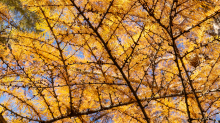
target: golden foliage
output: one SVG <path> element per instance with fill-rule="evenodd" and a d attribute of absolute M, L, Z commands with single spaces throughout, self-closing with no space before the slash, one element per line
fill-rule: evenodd
<path fill-rule="evenodd" d="M 15 15 L 11 14 L 7 7 L 0 3 L 0 20 L 5 22 L 0 31 L 2 31 L 0 37 L 4 38 L 5 42 L 0 44 L 0 93 L 1 97 L 0 102 L 0 112 L 7 122 L 46 122 L 68 123 L 107 122 L 125 123 L 148 122 L 213 122 L 219 119 L 218 117 L 220 105 L 219 95 L 220 55 L 220 38 L 216 35 L 211 35 L 213 28 L 214 18 L 220 18 L 220 1 L 215 0 L 135 0 L 34 0 L 20 0 L 24 8 L 32 12 L 37 14 L 41 21 L 36 26 L 41 32 L 22 31 L 12 24 L 20 25 Z"/>

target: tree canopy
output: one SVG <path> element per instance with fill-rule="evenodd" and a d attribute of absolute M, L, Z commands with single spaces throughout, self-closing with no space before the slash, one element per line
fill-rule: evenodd
<path fill-rule="evenodd" d="M 39 123 L 95 123 L 99 122 L 132 123 L 175 122 L 213 122 L 220 121 L 220 22 L 220 0 L 214 0 L 16 0 L 16 2 L 0 0 L 0 20 L 2 24 L 0 40 L 4 39 L 6 43 L 1 43 L 0 48 L 0 122 L 19 122 L 24 123 L 28 122 Z"/>

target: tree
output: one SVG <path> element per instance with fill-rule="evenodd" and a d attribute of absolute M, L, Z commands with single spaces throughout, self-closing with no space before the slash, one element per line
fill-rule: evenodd
<path fill-rule="evenodd" d="M 40 22 L 40 21 L 37 14 L 33 11 L 29 11 L 27 8 L 22 6 L 22 2 L 19 0 L 12 0 L 14 1 L 8 0 L 0 0 L 0 1 L 2 8 L 0 12 L 1 23 L 0 25 L 4 27 L 8 27 L 10 26 L 23 31 L 25 30 L 28 31 L 33 31 L 37 32 L 41 31 L 37 29 L 36 26 L 37 23 Z M 2 27 L 1 30 L 2 32 Z"/>
<path fill-rule="evenodd" d="M 5 121 L 10 122 L 58 122 L 75 122 L 79 123 L 94 122 L 141 122 L 145 123 L 156 122 L 213 122 L 219 120 L 220 107 L 219 84 L 220 51 L 219 36 L 210 34 L 210 30 L 216 33 L 215 29 L 213 26 L 220 15 L 220 1 L 216 0 L 210 0 L 206 1 L 198 0 L 105 0 L 47 0 L 41 1 L 37 0 L 21 1 L 21 5 L 29 11 L 35 12 L 42 21 L 35 26 L 43 32 L 36 33 L 18 30 L 12 30 L 11 35 L 7 38 L 10 45 L 5 45 L 6 48 L 1 47 L 0 62 L 0 69 L 1 85 L 0 89 L 1 99 L 0 103 L 1 111 Z"/>
<path fill-rule="evenodd" d="M 0 45 L 3 45 L 4 48 L 4 46 L 9 40 L 11 30 L 18 29 L 16 30 L 25 31 L 35 31 L 35 33 L 42 31 L 38 29 L 37 30 L 36 26 L 40 21 L 36 13 L 32 11 L 30 11 L 24 7 L 22 7 L 22 2 L 19 0 L 12 0 L 14 1 L 6 0 L 0 0 L 1 9 L 0 10 Z"/>

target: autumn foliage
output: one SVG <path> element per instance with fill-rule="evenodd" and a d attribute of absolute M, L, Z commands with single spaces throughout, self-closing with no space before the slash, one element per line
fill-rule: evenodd
<path fill-rule="evenodd" d="M 16 10 L 16 5 L 13 9 L 13 3 L 0 2 L 0 19 L 1 23 L 0 48 L 0 110 L 2 122 L 24 123 L 29 122 L 38 123 L 94 123 L 98 122 L 109 123 L 133 123 L 182 122 L 214 122 L 220 119 L 220 43 L 218 32 L 220 28 L 220 0 L 215 0 L 20 0 L 18 12 L 11 13 L 12 10 Z M 23 21 L 22 17 L 26 17 L 27 21 Z"/>

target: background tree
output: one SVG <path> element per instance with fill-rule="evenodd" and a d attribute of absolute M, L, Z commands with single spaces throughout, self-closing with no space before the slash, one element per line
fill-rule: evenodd
<path fill-rule="evenodd" d="M 26 32 L 19 30 L 12 30 L 8 48 L 1 48 L 2 51 L 0 55 L 1 85 L 0 89 L 1 99 L 0 107 L 2 115 L 7 122 L 84 122 L 149 122 L 209 122 L 218 121 L 220 104 L 219 95 L 219 69 L 220 65 L 219 62 L 220 52 L 219 39 L 218 35 L 211 35 L 208 30 L 214 30 L 213 25 L 220 12 L 220 2 L 216 0 L 203 1 L 197 0 L 98 0 L 46 0 L 42 1 L 38 0 L 23 0 L 20 5 L 29 11 L 35 12 L 42 21 L 35 26 L 43 32 L 38 33 L 34 32 Z"/>
<path fill-rule="evenodd" d="M 14 1 L 8 0 L 0 0 L 1 6 L 0 16 L 1 20 L 1 26 L 8 27 L 15 27 L 13 28 L 18 29 L 24 31 L 34 31 L 36 32 L 41 31 L 36 28 L 36 24 L 40 21 L 37 14 L 33 11 L 29 11 L 26 7 L 22 5 L 22 1 L 20 0 L 12 0 Z"/>

